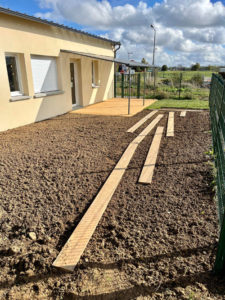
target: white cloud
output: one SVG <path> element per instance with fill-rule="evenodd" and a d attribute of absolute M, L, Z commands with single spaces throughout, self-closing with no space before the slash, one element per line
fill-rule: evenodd
<path fill-rule="evenodd" d="M 104 36 L 117 40 L 121 40 L 122 46 L 119 55 L 127 58 L 127 52 L 133 52 L 133 59 L 147 58 L 151 63 L 153 42 L 153 31 L 149 26 L 153 22 L 157 29 L 157 46 L 156 63 L 160 65 L 165 64 L 171 65 L 178 64 L 189 65 L 196 62 L 200 62 L 200 64 L 224 64 L 225 24 L 225 6 L 220 2 L 212 3 L 208 0 L 166 0 L 151 7 L 141 0 L 137 6 L 129 4 L 124 4 L 112 6 L 108 0 L 99 1 L 95 0 L 40 0 L 40 7 L 48 10 L 44 14 L 39 12 L 37 16 L 55 20 L 65 20 L 79 24 L 91 29 L 108 31 Z"/>
<path fill-rule="evenodd" d="M 52 8 L 52 18 L 61 16 L 70 21 L 87 26 L 93 27 L 96 29 L 100 29 L 104 30 L 108 29 L 124 27 L 140 26 L 146 24 L 147 19 L 151 15 L 152 8 L 147 7 L 147 4 L 143 2 L 140 2 L 137 7 L 132 5 L 128 4 L 121 6 L 112 7 L 108 1 L 106 0 L 99 1 L 95 0 L 69 0 L 65 1 L 61 0 L 41 0 L 40 3 L 41 8 Z M 39 17 L 42 14 L 38 13 Z"/>
<path fill-rule="evenodd" d="M 187 38 L 203 43 L 221 44 L 225 44 L 225 28 L 221 26 L 220 27 L 202 28 L 192 28 L 184 29 L 184 36 Z"/>
<path fill-rule="evenodd" d="M 213 4 L 210 0 L 184 0 L 186 1 L 178 0 L 165 0 L 163 3 L 155 5 L 153 10 L 157 21 L 167 26 L 196 27 L 215 26 L 219 26 L 224 25 L 225 12 L 225 8 L 222 2 L 217 2 Z"/>

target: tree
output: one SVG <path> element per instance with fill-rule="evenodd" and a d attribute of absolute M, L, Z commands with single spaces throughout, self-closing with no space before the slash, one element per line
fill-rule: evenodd
<path fill-rule="evenodd" d="M 209 71 L 218 72 L 219 71 L 219 67 L 217 66 L 209 65 L 208 68 Z"/>
<path fill-rule="evenodd" d="M 142 58 L 141 63 L 145 64 L 149 64 L 148 63 L 145 59 L 146 58 Z"/>
<path fill-rule="evenodd" d="M 184 68 L 182 64 L 178 64 L 177 69 L 180 70 L 184 70 Z"/>
<path fill-rule="evenodd" d="M 208 68 L 209 71 L 213 71 L 213 66 L 209 65 Z"/>
<path fill-rule="evenodd" d="M 191 69 L 193 71 L 198 71 L 200 69 L 200 65 L 201 64 L 197 63 L 193 65 L 192 64 Z"/>
<path fill-rule="evenodd" d="M 161 69 L 161 71 L 167 71 L 168 69 L 167 65 L 163 65 Z"/>

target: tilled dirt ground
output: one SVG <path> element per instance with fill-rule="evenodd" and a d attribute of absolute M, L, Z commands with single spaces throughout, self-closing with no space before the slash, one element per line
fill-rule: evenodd
<path fill-rule="evenodd" d="M 211 147 L 210 129 L 208 112 L 188 112 L 185 118 L 179 117 L 179 112 L 175 112 L 175 137 L 165 138 L 165 127 L 152 185 L 142 185 L 137 182 L 155 130 L 140 144 L 125 174 L 101 220 L 79 263 L 72 274 L 66 273 L 52 267 L 52 263 L 128 145 L 152 120 L 149 120 L 133 134 L 126 133 L 127 129 L 150 111 L 144 111 L 131 118 L 94 116 L 69 114 L 49 120 L 5 132 L 0 133 L 0 267 L 0 299 L 165 299 L 225 299 L 225 280 L 215 277 L 211 272 L 215 258 L 216 244 L 218 237 L 218 224 L 212 186 L 212 168 L 206 153 Z M 164 111 L 164 117 L 158 125 L 166 126 L 168 112 Z"/>

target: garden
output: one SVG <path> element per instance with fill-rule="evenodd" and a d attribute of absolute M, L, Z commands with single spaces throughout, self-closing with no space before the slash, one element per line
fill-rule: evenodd
<path fill-rule="evenodd" d="M 0 179 L 1 249 L 0 299 L 148 299 L 225 299 L 224 279 L 216 276 L 212 272 L 214 264 L 218 239 L 218 222 L 214 197 L 212 166 L 209 150 L 212 145 L 208 111 L 188 111 L 185 117 L 180 117 L 180 112 L 175 111 L 175 125 L 174 138 L 163 135 L 152 183 L 148 186 L 137 182 L 156 128 L 140 143 L 128 167 L 105 212 L 80 260 L 72 273 L 65 272 L 51 265 L 90 205 L 130 142 L 147 126 L 145 122 L 135 133 L 126 132 L 129 128 L 148 114 L 149 110 L 145 110 L 131 118 L 106 116 L 70 114 L 0 133 Z M 165 128 L 167 123 L 168 112 L 161 109 L 162 118 L 158 124 Z M 153 117 L 146 122 L 152 122 Z"/>
<path fill-rule="evenodd" d="M 156 80 L 154 81 L 153 73 L 149 72 L 136 73 L 131 75 L 131 97 L 160 100 L 150 107 L 154 109 L 170 107 L 171 108 L 202 109 L 208 109 L 209 107 L 208 103 L 210 83 L 212 72 L 206 71 L 182 71 L 184 72 L 176 71 L 156 71 Z M 117 74 L 115 77 L 115 96 L 128 97 L 129 91 L 129 74 Z"/>

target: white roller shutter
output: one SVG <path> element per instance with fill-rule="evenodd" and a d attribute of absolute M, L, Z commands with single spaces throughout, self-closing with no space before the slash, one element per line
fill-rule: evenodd
<path fill-rule="evenodd" d="M 35 93 L 47 92 L 52 91 L 58 90 L 57 69 L 56 59 L 51 57 L 33 56 L 31 56 L 31 62 L 33 78 L 34 88 Z"/>

